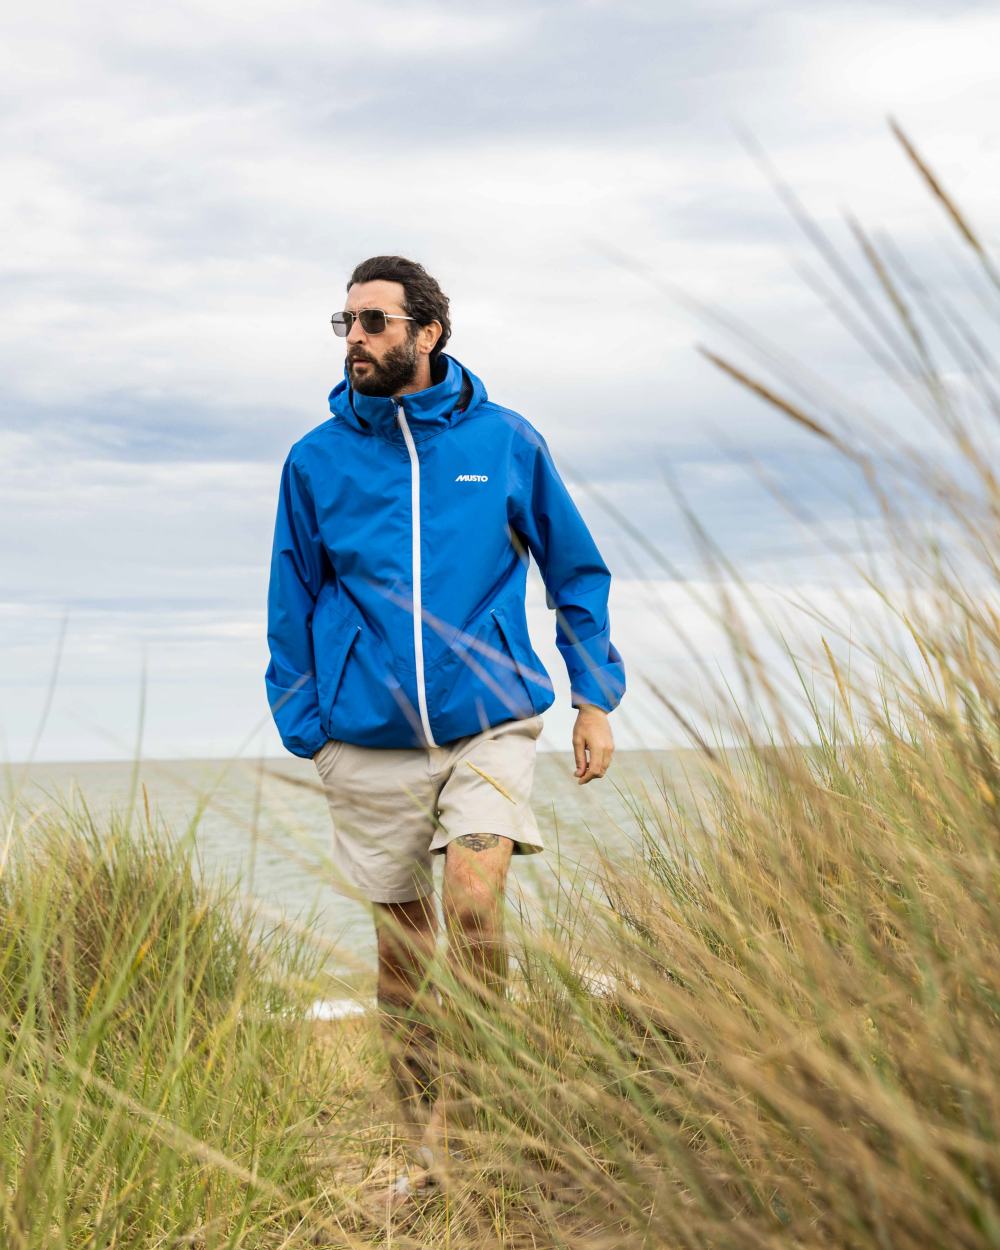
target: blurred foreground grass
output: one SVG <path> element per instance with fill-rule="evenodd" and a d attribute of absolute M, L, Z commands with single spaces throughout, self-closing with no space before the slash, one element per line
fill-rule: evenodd
<path fill-rule="evenodd" d="M 323 953 L 305 934 L 277 927 L 253 938 L 245 910 L 193 871 L 190 836 L 174 841 L 149 818 L 94 827 L 83 806 L 29 814 L 10 808 L 0 881 L 0 1218 L 5 1248 L 138 1246 L 661 1247 L 733 1250 L 783 1246 L 892 1250 L 1000 1246 L 1000 839 L 1000 615 L 996 588 L 1000 494 L 992 472 L 993 428 L 977 439 L 957 417 L 946 374 L 934 364 L 904 289 L 874 252 L 868 257 L 897 319 L 897 345 L 959 457 L 910 460 L 910 484 L 933 496 L 951 525 L 948 548 L 917 550 L 883 483 L 843 433 L 716 356 L 729 371 L 858 463 L 870 478 L 906 578 L 868 586 L 901 628 L 907 646 L 869 651 L 855 667 L 820 622 L 814 658 L 788 657 L 784 675 L 763 664 L 731 601 L 723 605 L 744 684 L 733 723 L 751 703 L 772 729 L 725 753 L 699 736 L 706 786 L 691 795 L 669 794 L 643 812 L 643 845 L 632 860 L 599 864 L 603 906 L 571 885 L 546 913 L 510 920 L 511 998 L 483 1007 L 438 968 L 442 1001 L 460 1008 L 439 1018 L 440 1054 L 462 1106 L 453 1126 L 463 1154 L 446 1189 L 380 1220 L 365 1195 L 401 1155 L 374 1018 L 307 1024 Z M 800 677 L 813 725 L 809 749 L 790 749 L 781 681 Z M 993 363 L 970 343 L 961 404 L 972 387 L 989 415 L 1000 417 Z M 996 294 L 994 278 L 972 230 L 948 203 Z"/>

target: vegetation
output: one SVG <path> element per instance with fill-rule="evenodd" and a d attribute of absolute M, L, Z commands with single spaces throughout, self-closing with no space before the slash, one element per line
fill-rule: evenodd
<path fill-rule="evenodd" d="M 439 967 L 439 1050 L 455 1112 L 448 1182 L 386 1216 L 371 1208 L 370 1187 L 400 1157 L 375 1020 L 303 1026 L 321 960 L 307 935 L 252 934 L 250 920 L 192 870 L 190 837 L 174 843 L 149 820 L 96 829 L 82 807 L 35 819 L 13 809 L 0 886 L 0 1057 L 5 1093 L 0 1131 L 0 1217 L 11 1248 L 135 1246 L 658 1247 L 723 1250 L 783 1247 L 889 1250 L 1000 1246 L 1000 741 L 1000 613 L 996 589 L 1000 492 L 991 467 L 999 405 L 995 362 L 955 309 L 934 302 L 901 263 L 857 231 L 885 304 L 861 309 L 941 438 L 932 451 L 876 455 L 834 422 L 715 353 L 714 360 L 858 467 L 878 504 L 886 546 L 858 577 L 892 629 L 847 637 L 817 609 L 815 653 L 787 651 L 782 671 L 762 659 L 743 605 L 721 604 L 742 681 L 727 734 L 744 725 L 738 751 L 723 751 L 664 693 L 664 704 L 690 727 L 703 761 L 702 785 L 642 806 L 643 836 L 633 858 L 598 865 L 599 903 L 576 881 L 547 913 L 510 921 L 513 979 L 507 1001 L 482 1004 Z M 995 311 L 1000 284 L 975 233 L 904 138 L 911 158 L 961 233 Z M 789 674 L 813 720 L 809 749 L 795 748 Z M 913 501 L 933 500 L 937 545 L 914 536 Z M 926 325 L 951 349 L 947 367 L 936 362 Z"/>
<path fill-rule="evenodd" d="M 312 1192 L 308 1128 L 331 1111 L 327 1098 L 309 1094 L 324 1087 L 322 1064 L 300 1022 L 316 961 L 307 942 L 289 943 L 282 934 L 254 939 L 250 914 L 241 917 L 228 896 L 194 872 L 191 837 L 177 842 L 150 821 L 136 827 L 115 813 L 108 828 L 95 826 L 82 799 L 75 805 L 37 813 L 32 823 L 12 828 L 0 883 L 0 1066 L 4 1092 L 0 1133 L 0 1223 L 4 1248 L 177 1244 L 239 1244 L 241 1232 L 283 1226 L 288 1207 Z M 186 1243 L 177 1234 L 203 1230 Z"/>

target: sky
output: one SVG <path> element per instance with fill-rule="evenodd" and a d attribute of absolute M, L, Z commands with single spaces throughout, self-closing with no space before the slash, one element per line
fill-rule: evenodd
<path fill-rule="evenodd" d="M 824 602 L 847 628 L 871 606 L 830 542 L 856 550 L 858 519 L 874 515 L 843 460 L 710 365 L 700 345 L 824 396 L 841 395 L 867 429 L 932 442 L 907 401 L 845 330 L 827 294 L 835 283 L 768 178 L 757 149 L 856 266 L 846 215 L 889 235 L 927 282 L 975 305 L 966 252 L 890 133 L 888 117 L 898 120 L 988 242 L 997 243 L 1000 11 L 989 4 L 611 0 L 456 3 L 271 1 L 70 5 L 43 0 L 6 17 L 0 60 L 4 315 L 0 324 L 0 760 L 81 760 L 282 754 L 265 699 L 267 577 L 280 467 L 291 443 L 327 418 L 327 395 L 342 375 L 343 347 L 328 328 L 351 268 L 369 254 L 397 252 L 424 262 L 452 300 L 452 353 L 543 432 L 612 571 L 611 622 L 630 686 L 612 721 L 618 747 L 663 747 L 681 740 L 653 689 L 696 689 L 706 669 L 724 671 L 726 640 L 701 592 L 720 588 L 678 506 L 677 490 L 761 603 Z M 574 714 L 537 572 L 528 596 L 531 636 L 557 687 L 541 746 L 567 751 Z"/>

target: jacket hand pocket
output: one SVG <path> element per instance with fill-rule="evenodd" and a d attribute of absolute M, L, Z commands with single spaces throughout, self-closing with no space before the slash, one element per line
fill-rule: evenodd
<path fill-rule="evenodd" d="M 524 660 L 516 630 L 508 620 L 503 608 L 492 608 L 491 612 L 503 649 L 511 660 L 510 676 L 518 678 L 518 684 L 527 702 L 526 707 L 523 711 L 517 711 L 520 716 L 532 716 L 535 711 L 535 702 L 532 692 L 532 682 L 544 686 L 546 690 L 551 691 L 551 682 L 544 670 L 537 670 L 534 665 Z"/>
<path fill-rule="evenodd" d="M 314 636 L 314 651 L 316 663 L 317 689 L 324 731 L 332 737 L 332 713 L 350 652 L 361 632 L 361 626 L 340 621 L 327 638 Z"/>

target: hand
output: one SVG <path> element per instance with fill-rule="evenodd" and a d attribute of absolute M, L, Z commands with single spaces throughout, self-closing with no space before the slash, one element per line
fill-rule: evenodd
<path fill-rule="evenodd" d="M 583 704 L 579 709 L 572 736 L 576 767 L 574 774 L 578 780 L 578 784 L 584 784 L 595 778 L 603 777 L 610 763 L 615 748 L 607 712 L 593 704 Z"/>

